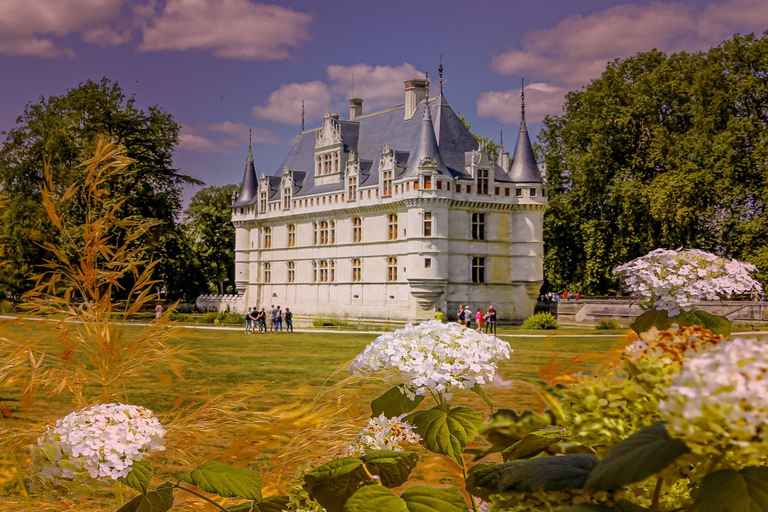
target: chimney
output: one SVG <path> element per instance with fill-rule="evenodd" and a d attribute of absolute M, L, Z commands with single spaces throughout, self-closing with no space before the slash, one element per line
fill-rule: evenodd
<path fill-rule="evenodd" d="M 411 119 L 414 115 L 421 101 L 426 98 L 428 81 L 426 79 L 416 78 L 412 78 L 405 81 L 405 96 L 404 119 L 407 120 Z"/>
<path fill-rule="evenodd" d="M 361 116 L 363 112 L 363 99 L 359 98 L 349 98 L 350 112 L 350 117 L 349 115 L 350 120 L 354 120 L 357 117 Z"/>

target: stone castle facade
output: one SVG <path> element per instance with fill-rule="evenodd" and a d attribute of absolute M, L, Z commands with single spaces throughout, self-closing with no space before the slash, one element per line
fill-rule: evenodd
<path fill-rule="evenodd" d="M 501 148 L 497 161 L 492 160 L 486 148 L 478 144 L 442 94 L 430 99 L 426 79 L 406 80 L 404 105 L 363 115 L 363 99 L 351 98 L 349 120 L 327 111 L 321 126 L 303 131 L 275 175 L 257 174 L 250 148 L 242 185 L 232 204 L 232 221 L 236 229 L 235 277 L 240 307 L 288 307 L 298 316 L 328 316 L 375 320 L 414 321 L 433 318 L 438 307 L 451 316 L 461 303 L 475 310 L 492 305 L 499 311 L 499 321 L 519 321 L 532 314 L 543 278 L 542 218 L 548 201 L 523 117 L 513 159 Z"/>

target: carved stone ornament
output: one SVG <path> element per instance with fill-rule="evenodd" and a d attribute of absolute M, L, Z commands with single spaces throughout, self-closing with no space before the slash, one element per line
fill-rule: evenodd
<path fill-rule="evenodd" d="M 479 150 L 475 152 L 473 152 L 472 159 L 473 165 L 477 165 L 480 163 L 482 156 Z"/>
<path fill-rule="evenodd" d="M 316 148 L 322 148 L 342 143 L 341 142 L 340 126 L 339 121 L 331 117 L 330 110 L 329 108 L 324 116 L 322 128 L 316 133 Z"/>

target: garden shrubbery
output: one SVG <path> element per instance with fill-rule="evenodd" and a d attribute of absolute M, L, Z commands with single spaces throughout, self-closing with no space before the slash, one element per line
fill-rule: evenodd
<path fill-rule="evenodd" d="M 216 323 L 223 324 L 245 324 L 245 316 L 237 313 L 215 312 L 209 312 L 203 314 L 198 320 L 199 323 L 203 323 L 212 324 Z"/>
<path fill-rule="evenodd" d="M 522 326 L 523 329 L 542 330 L 557 329 L 558 327 L 557 319 L 549 312 L 538 312 L 526 319 Z"/>
<path fill-rule="evenodd" d="M 622 327 L 619 321 L 614 319 L 600 319 L 596 324 L 595 328 L 599 330 L 617 330 L 622 328 Z"/>
<path fill-rule="evenodd" d="M 11 301 L 3 300 L 1 301 L 0 302 L 0 314 L 7 314 L 14 313 L 15 309 L 13 304 Z"/>

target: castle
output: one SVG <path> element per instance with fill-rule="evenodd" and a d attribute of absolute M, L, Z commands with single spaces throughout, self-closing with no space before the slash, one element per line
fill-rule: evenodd
<path fill-rule="evenodd" d="M 364 115 L 362 98 L 349 99 L 349 120 L 327 110 L 320 127 L 304 130 L 275 174 L 257 176 L 250 147 L 242 185 L 232 204 L 232 221 L 236 229 L 235 277 L 239 309 L 277 305 L 290 308 L 296 316 L 323 316 L 402 321 L 430 320 L 439 307 L 451 317 L 461 303 L 474 309 L 495 306 L 501 321 L 518 321 L 532 314 L 543 278 L 542 220 L 547 204 L 546 192 L 527 131 L 524 108 L 513 158 L 501 147 L 495 162 L 483 144 L 479 145 L 441 93 L 430 99 L 428 79 L 410 79 L 405 82 L 405 104 Z"/>

